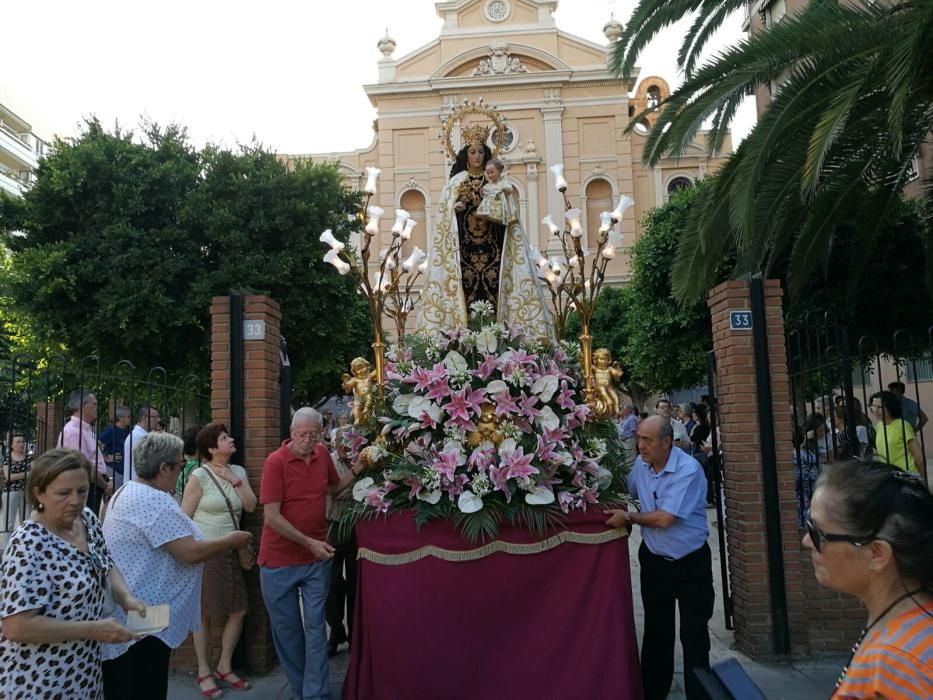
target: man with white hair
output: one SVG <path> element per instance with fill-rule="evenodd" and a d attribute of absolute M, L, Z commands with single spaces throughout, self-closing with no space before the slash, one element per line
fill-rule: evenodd
<path fill-rule="evenodd" d="M 262 593 L 269 617 L 276 651 L 294 695 L 299 698 L 329 698 L 328 653 L 324 612 L 329 590 L 334 547 L 327 542 L 326 495 L 336 496 L 352 484 L 362 471 L 352 466 L 343 477 L 339 476 L 324 440 L 323 418 L 315 409 L 304 407 L 294 413 L 289 438 L 266 459 L 261 480 L 260 501 L 264 507 L 264 520 L 258 560 Z"/>

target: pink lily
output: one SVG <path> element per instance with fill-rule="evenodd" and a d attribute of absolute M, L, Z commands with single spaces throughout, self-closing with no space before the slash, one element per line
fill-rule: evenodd
<path fill-rule="evenodd" d="M 539 470 L 531 465 L 534 455 L 530 454 L 525 455 L 520 446 L 513 451 L 502 456 L 501 464 L 508 467 L 508 478 L 528 480 L 533 475 L 539 473 Z"/>
<path fill-rule="evenodd" d="M 508 475 L 509 466 L 490 467 L 489 474 L 490 481 L 494 488 L 504 494 L 507 502 L 511 501 L 512 493 Z"/>
<path fill-rule="evenodd" d="M 442 400 L 447 398 L 451 393 L 447 377 L 445 377 L 440 380 L 433 382 L 426 396 L 427 399 L 440 402 Z"/>
<path fill-rule="evenodd" d="M 484 381 L 487 380 L 498 367 L 498 357 L 494 355 L 485 355 L 483 360 L 474 372 L 474 376 L 475 376 Z"/>

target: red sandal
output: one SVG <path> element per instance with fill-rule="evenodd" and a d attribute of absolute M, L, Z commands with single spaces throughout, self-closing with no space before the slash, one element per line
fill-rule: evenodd
<path fill-rule="evenodd" d="M 203 676 L 197 676 L 196 679 L 200 691 L 203 696 L 212 700 L 214 699 L 223 697 L 223 692 L 215 683 L 215 687 L 206 690 L 200 687 L 201 683 L 206 680 L 209 679 L 213 680 L 214 675 L 209 673 Z"/>
<path fill-rule="evenodd" d="M 232 688 L 238 690 L 247 690 L 251 688 L 249 681 L 239 678 L 238 675 L 236 681 L 226 680 L 231 676 L 236 676 L 233 670 L 229 671 L 231 672 L 223 673 L 216 671 L 214 675 L 216 679 L 227 684 Z"/>

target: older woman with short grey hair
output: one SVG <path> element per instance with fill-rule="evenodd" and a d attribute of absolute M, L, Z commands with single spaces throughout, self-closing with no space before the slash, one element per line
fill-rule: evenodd
<path fill-rule="evenodd" d="M 162 699 L 166 698 L 169 659 L 171 650 L 180 646 L 190 632 L 198 629 L 200 618 L 201 562 L 217 553 L 246 546 L 251 536 L 248 532 L 237 531 L 217 540 L 204 540 L 197 526 L 185 515 L 172 495 L 180 469 L 184 464 L 182 439 L 167 433 L 152 432 L 148 434 L 133 447 L 136 478 L 119 489 L 112 498 L 104 525 L 104 534 L 114 560 L 123 572 L 133 595 L 149 606 L 170 605 L 169 626 L 150 635 L 121 644 L 104 645 L 104 693 L 107 700 L 125 697 Z"/>

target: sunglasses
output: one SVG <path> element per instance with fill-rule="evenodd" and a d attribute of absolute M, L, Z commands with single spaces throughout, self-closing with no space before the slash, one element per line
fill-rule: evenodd
<path fill-rule="evenodd" d="M 846 542 L 858 547 L 868 544 L 876 539 L 874 536 L 868 537 L 857 537 L 852 535 L 827 533 L 817 528 L 809 516 L 805 520 L 806 529 L 816 551 L 820 552 L 824 542 Z"/>

